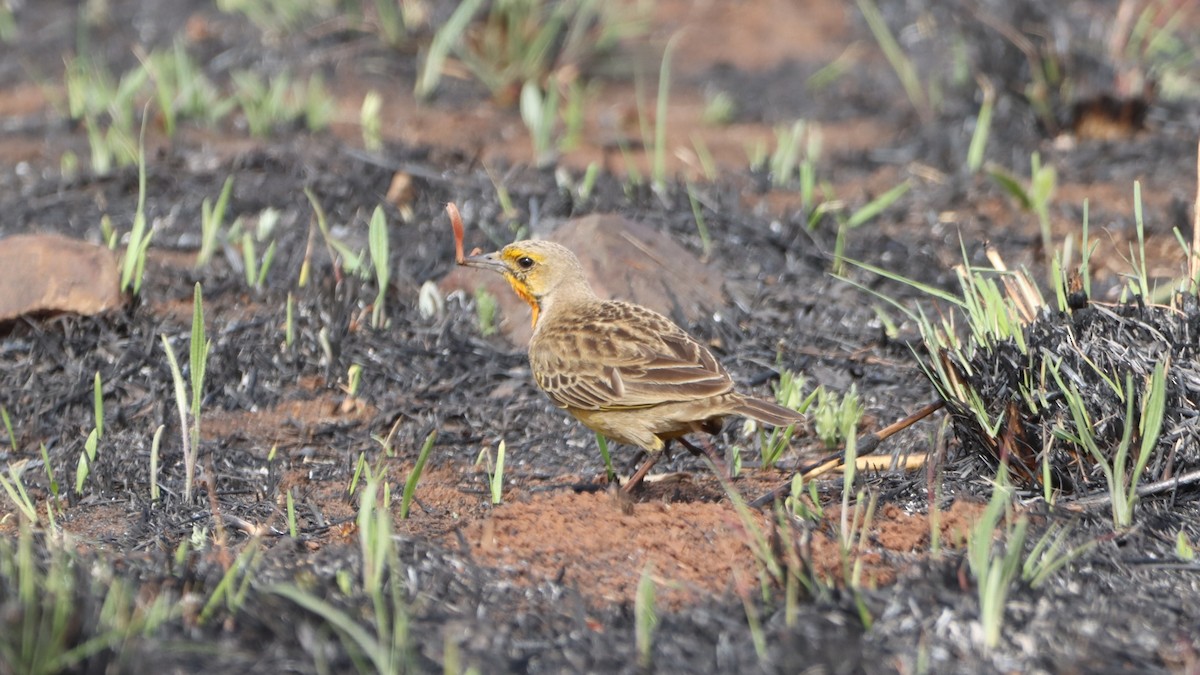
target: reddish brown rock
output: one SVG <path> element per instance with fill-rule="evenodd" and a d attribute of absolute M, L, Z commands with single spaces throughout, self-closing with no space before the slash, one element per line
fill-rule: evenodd
<path fill-rule="evenodd" d="M 576 253 L 595 291 L 600 297 L 633 301 L 660 312 L 674 319 L 695 320 L 705 313 L 722 309 L 725 301 L 720 275 L 665 234 L 615 214 L 596 214 L 566 222 L 545 238 L 565 245 Z M 525 346 L 531 336 L 530 309 L 512 291 L 501 276 L 458 266 L 441 281 L 441 288 L 446 292 L 462 290 L 472 295 L 481 286 L 497 298 L 501 331 L 514 345 Z"/>
<path fill-rule="evenodd" d="M 0 240 L 0 322 L 12 320 L 24 315 L 51 312 L 69 312 L 88 315 L 96 314 L 119 306 L 125 301 L 119 289 L 119 274 L 115 255 L 108 248 L 57 235 L 36 234 L 13 236 Z"/>

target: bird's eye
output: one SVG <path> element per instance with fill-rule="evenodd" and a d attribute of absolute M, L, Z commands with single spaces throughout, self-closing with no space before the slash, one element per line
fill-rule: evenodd
<path fill-rule="evenodd" d="M 526 270 L 530 269 L 534 264 L 534 260 L 527 256 L 522 256 L 516 260 L 519 267 Z"/>

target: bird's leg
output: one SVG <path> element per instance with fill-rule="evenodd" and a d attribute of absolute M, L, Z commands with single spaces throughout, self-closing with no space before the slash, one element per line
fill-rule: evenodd
<path fill-rule="evenodd" d="M 707 456 L 711 457 L 713 453 L 709 452 L 706 448 L 701 448 L 687 440 L 684 436 L 677 439 L 693 456 L 698 457 Z"/>
<path fill-rule="evenodd" d="M 726 478 L 732 479 L 733 477 L 728 466 L 724 460 L 709 443 L 701 443 L 702 447 L 694 444 L 683 437 L 677 439 L 693 456 L 700 457 L 707 457 L 717 471 Z"/>
<path fill-rule="evenodd" d="M 622 493 L 630 494 L 642 481 L 650 470 L 656 463 L 660 455 L 656 453 L 647 456 L 647 457 L 638 468 L 636 472 L 631 476 L 621 488 Z"/>
<path fill-rule="evenodd" d="M 669 447 L 670 441 L 668 440 L 661 451 L 653 452 L 648 452 L 644 450 L 640 450 L 638 454 L 644 458 L 637 470 L 626 482 L 621 488 L 621 491 L 626 494 L 630 494 L 643 480 L 650 470 Z"/>

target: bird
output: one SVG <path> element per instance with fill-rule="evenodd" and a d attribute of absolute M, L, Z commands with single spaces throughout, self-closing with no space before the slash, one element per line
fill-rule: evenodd
<path fill-rule="evenodd" d="M 576 255 L 567 247 L 545 240 L 524 240 L 508 244 L 498 251 L 471 255 L 460 260 L 459 264 L 500 273 L 518 296 L 532 308 L 533 333 L 528 346 L 528 358 L 535 383 L 557 407 L 565 410 L 585 426 L 613 441 L 640 449 L 644 460 L 620 490 L 630 493 L 675 440 L 695 455 L 704 452 L 684 437 L 692 433 L 718 434 L 727 416 L 742 416 L 777 428 L 803 424 L 804 416 L 791 409 L 737 391 L 732 377 L 707 348 L 663 314 L 632 302 L 600 299 L 592 288 Z"/>

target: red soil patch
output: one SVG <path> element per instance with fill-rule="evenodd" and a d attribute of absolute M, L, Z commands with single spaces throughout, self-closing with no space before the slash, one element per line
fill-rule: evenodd
<path fill-rule="evenodd" d="M 312 428 L 327 423 L 353 421 L 368 422 L 374 414 L 373 408 L 360 399 L 329 394 L 325 394 L 312 399 L 283 401 L 273 407 L 249 411 L 213 411 L 203 413 L 202 431 L 205 438 L 214 440 L 237 434 L 260 441 L 268 445 L 302 442 L 307 438 Z"/>
<path fill-rule="evenodd" d="M 123 502 L 109 502 L 111 503 L 84 504 L 68 509 L 59 516 L 57 522 L 65 533 L 79 536 L 76 542 L 80 549 L 106 549 L 105 542 L 125 538 L 132 523 L 128 516 L 128 506 Z"/>
<path fill-rule="evenodd" d="M 689 0 L 664 0 L 657 3 L 655 24 L 674 29 L 682 28 L 676 56 L 680 71 L 689 73 L 700 72 L 714 64 L 729 64 L 744 71 L 766 71 L 789 59 L 834 59 L 844 47 L 849 29 L 849 12 L 844 4 L 824 2 L 794 2 L 790 0 L 759 0 L 755 2 L 693 2 Z"/>
<path fill-rule="evenodd" d="M 728 504 L 647 502 L 629 506 L 610 494 L 579 494 L 560 492 L 540 495 L 496 508 L 490 518 L 470 523 L 463 531 L 479 562 L 509 572 L 517 583 L 538 583 L 553 579 L 579 586 L 581 591 L 599 605 L 632 601 L 642 572 L 649 567 L 658 588 L 657 598 L 666 606 L 679 606 L 731 590 L 736 567 L 744 579 L 757 578 L 752 559 L 743 543 L 745 536 L 733 510 Z"/>
<path fill-rule="evenodd" d="M 496 507 L 487 507 L 485 494 L 467 494 L 462 487 L 447 486 L 447 479 L 463 479 L 465 471 L 444 467 L 423 478 L 417 494 L 424 507 L 397 529 L 428 534 L 446 533 L 446 546 L 457 549 L 464 540 L 478 563 L 505 573 L 513 583 L 533 585 L 550 582 L 574 585 L 596 606 L 633 603 L 641 575 L 650 568 L 661 606 L 677 608 L 718 595 L 743 594 L 758 579 L 759 567 L 750 545 L 752 540 L 730 502 L 722 498 L 716 481 L 701 476 L 671 488 L 689 493 L 694 501 L 651 500 L 632 503 L 613 493 L 577 493 L 565 489 L 532 494 L 523 491 L 505 495 L 506 502 Z M 929 516 L 891 504 L 881 505 L 868 529 L 867 541 L 847 559 L 862 566 L 860 581 L 873 588 L 893 583 L 905 567 L 928 556 L 931 528 Z M 822 583 L 841 585 L 846 561 L 835 533 L 840 526 L 840 507 L 827 507 L 823 520 L 814 524 L 809 546 L 813 571 Z M 936 518 L 942 547 L 958 548 L 983 505 L 959 500 Z M 764 534 L 771 532 L 770 514 L 754 512 L 754 524 Z M 647 492 L 662 494 L 661 486 L 648 486 Z"/>

